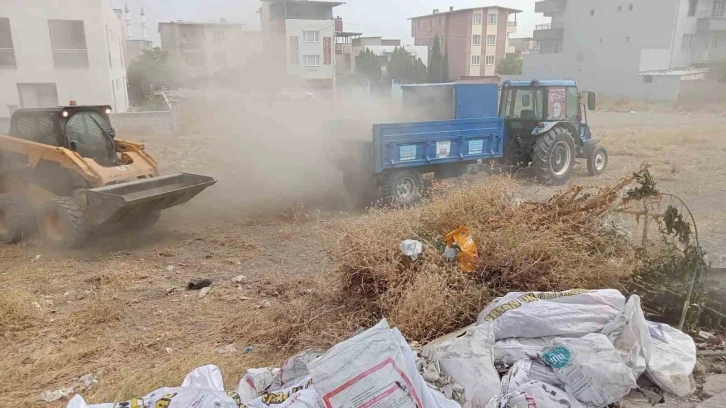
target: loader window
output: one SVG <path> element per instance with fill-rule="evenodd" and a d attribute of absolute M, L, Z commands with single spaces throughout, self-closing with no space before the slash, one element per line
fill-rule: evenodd
<path fill-rule="evenodd" d="M 25 117 L 19 117 L 15 123 L 16 127 L 17 135 L 12 135 L 26 140 L 53 146 L 58 146 L 57 138 L 57 134 L 55 131 L 53 120 L 47 116 L 27 116 Z"/>
<path fill-rule="evenodd" d="M 109 123 L 102 116 L 95 112 L 78 112 L 69 119 L 66 125 L 66 134 L 69 144 L 74 141 L 76 148 L 76 152 L 83 157 L 94 159 L 98 164 L 106 166 L 111 166 L 115 164 L 117 158 L 113 140 L 109 134 L 111 127 Z"/>
<path fill-rule="evenodd" d="M 541 120 L 544 104 L 544 90 L 535 88 L 512 87 L 505 90 L 504 107 L 504 119 Z"/>

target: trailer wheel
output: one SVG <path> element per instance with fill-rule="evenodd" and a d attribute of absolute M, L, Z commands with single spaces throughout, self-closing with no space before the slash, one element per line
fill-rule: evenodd
<path fill-rule="evenodd" d="M 532 160 L 532 164 L 533 172 L 539 183 L 546 185 L 564 185 L 570 178 L 575 159 L 575 151 L 573 139 L 571 132 L 565 128 L 561 127 L 555 127 L 544 134 L 539 136 L 535 144 Z"/>
<path fill-rule="evenodd" d="M 51 245 L 69 248 L 75 248 L 84 244 L 88 237 L 89 233 L 89 229 L 87 217 L 85 209 L 72 197 L 58 197 L 49 201 L 43 206 L 41 214 L 40 223 L 44 238 Z"/>
<path fill-rule="evenodd" d="M 35 216 L 29 204 L 26 200 L 21 197 L 5 194 L 0 194 L 0 243 L 14 243 L 23 239 L 23 237 L 35 231 L 36 224 L 35 220 Z"/>
<path fill-rule="evenodd" d="M 603 173 L 607 165 L 608 161 L 608 154 L 605 148 L 598 146 L 594 146 L 587 154 L 587 163 L 588 171 L 591 176 L 599 175 Z"/>
<path fill-rule="evenodd" d="M 419 202 L 423 195 L 423 185 L 421 177 L 417 171 L 409 170 L 391 172 L 387 177 L 385 185 L 385 193 L 392 203 L 392 204 L 404 206 L 411 206 Z"/>

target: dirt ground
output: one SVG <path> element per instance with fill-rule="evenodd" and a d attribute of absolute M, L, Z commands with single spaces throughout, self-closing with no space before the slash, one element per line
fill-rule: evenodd
<path fill-rule="evenodd" d="M 172 136 L 145 136 L 141 139 L 167 172 L 174 170 L 214 175 L 221 181 L 186 206 L 168 211 L 157 226 L 143 233 L 96 237 L 86 249 L 62 253 L 50 250 L 35 240 L 0 248 L 0 406 L 65 406 L 66 399 L 49 405 L 38 398 L 43 391 L 71 386 L 77 378 L 92 372 L 100 381 L 82 393 L 89 402 L 120 401 L 139 396 L 159 387 L 178 385 L 189 370 L 204 364 L 220 365 L 229 389 L 234 387 L 246 368 L 280 362 L 290 352 L 251 342 L 243 329 L 249 325 L 276 325 L 261 318 L 265 305 L 283 304 L 299 296 L 313 296 L 316 289 L 309 277 L 327 272 L 332 266 L 327 253 L 336 238 L 335 220 L 356 215 L 341 211 L 340 185 L 331 185 L 302 207 L 269 197 L 263 205 L 232 201 L 229 190 L 242 192 L 243 173 L 231 174 L 226 166 L 215 168 L 215 155 L 208 148 L 212 136 L 186 133 Z M 726 205 L 726 166 L 722 165 L 726 147 L 726 117 L 719 115 L 596 112 L 589 115 L 594 134 L 609 149 L 610 161 L 605 175 L 589 178 L 583 159 L 576 168 L 574 182 L 599 185 L 612 183 L 649 161 L 661 191 L 681 196 L 696 216 L 701 243 L 714 264 L 726 264 L 726 232 L 722 229 Z M 545 197 L 556 189 L 535 185 L 525 174 L 520 178 L 522 197 Z M 201 277 L 215 282 L 207 297 L 199 298 L 197 292 L 184 290 L 186 283 Z M 233 343 L 238 352 L 223 354 L 214 350 Z M 487 175 L 466 176 L 467 182 L 476 182 Z M 285 177 L 270 171 L 268 177 Z M 243 274 L 239 284 L 231 280 Z"/>

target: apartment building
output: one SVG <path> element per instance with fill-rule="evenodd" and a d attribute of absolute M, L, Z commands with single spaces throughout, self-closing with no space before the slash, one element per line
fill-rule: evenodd
<path fill-rule="evenodd" d="M 239 66 L 250 53 L 256 42 L 256 36 L 251 36 L 243 30 L 243 24 L 229 23 L 222 20 L 216 23 L 180 21 L 162 22 L 158 24 L 158 31 L 160 35 L 161 48 L 169 52 L 170 59 L 176 63 L 184 77 L 190 78 L 199 77 L 205 77 L 230 68 Z"/>
<path fill-rule="evenodd" d="M 405 50 L 414 58 L 420 58 L 425 65 L 428 65 L 429 46 L 421 46 L 401 45 L 401 39 L 387 39 L 380 37 L 360 37 L 352 40 L 352 62 L 351 72 L 355 72 L 355 57 L 367 49 L 371 51 L 385 63 L 390 62 L 392 56 L 394 51 L 397 47 Z"/>
<path fill-rule="evenodd" d="M 262 0 L 262 6 L 259 11 L 263 34 L 265 50 L 272 69 L 282 66 L 287 76 L 304 81 L 305 86 L 321 88 L 333 88 L 335 81 L 335 40 L 336 34 L 333 8 L 345 3 L 340 2 L 293 0 Z"/>
<path fill-rule="evenodd" d="M 108 104 L 117 112 L 125 112 L 128 108 L 124 48 L 124 29 L 122 10 L 113 10 L 110 0 L 74 0 L 72 7 L 66 2 L 42 0 L 0 0 L 0 117 L 9 116 L 14 109 L 56 106 L 76 100 L 78 104 Z"/>
<path fill-rule="evenodd" d="M 535 52 L 539 52 L 539 42 L 535 41 L 533 37 L 523 37 L 519 38 L 510 38 L 510 46 L 514 48 L 513 54 L 521 56 Z"/>
<path fill-rule="evenodd" d="M 492 76 L 496 74 L 496 68 L 500 61 L 505 58 L 507 53 L 513 53 L 514 49 L 509 45 L 509 35 L 517 30 L 516 15 L 520 10 L 497 6 L 473 8 L 456 10 L 452 7 L 446 12 L 440 12 L 435 8 L 432 14 L 411 18 L 411 31 L 415 46 L 432 46 L 436 36 L 441 37 L 442 47 L 442 52 L 448 53 L 450 80 L 465 76 Z"/>
<path fill-rule="evenodd" d="M 533 36 L 539 45 L 539 52 L 524 56 L 523 73 L 525 79 L 571 78 L 578 80 L 581 86 L 590 90 L 617 96 L 671 100 L 677 96 L 680 80 L 691 77 L 689 68 L 726 58 L 726 0 L 544 0 L 535 3 L 535 11 L 551 18 L 551 23 L 535 27 Z M 675 76 L 675 80 L 665 80 Z"/>

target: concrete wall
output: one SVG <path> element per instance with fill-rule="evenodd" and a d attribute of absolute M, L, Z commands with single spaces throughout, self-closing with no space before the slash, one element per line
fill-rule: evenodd
<path fill-rule="evenodd" d="M 334 76 L 335 47 L 334 42 L 334 22 L 331 20 L 309 20 L 285 19 L 286 44 L 287 56 L 291 53 L 290 37 L 294 36 L 298 37 L 298 64 L 292 64 L 289 57 L 287 59 L 288 73 L 295 76 L 305 79 L 315 79 L 332 80 Z M 303 31 L 319 31 L 319 42 L 302 42 Z M 304 55 L 319 55 L 320 65 L 315 67 L 303 65 Z M 331 46 L 328 51 L 330 54 L 330 63 L 326 66 L 325 61 L 324 48 L 325 38 L 329 38 L 331 42 Z"/>
<path fill-rule="evenodd" d="M 678 0 L 631 0 L 633 11 L 628 10 L 628 3 L 620 4 L 595 0 L 568 1 L 566 9 L 557 20 L 564 23 L 563 52 L 556 54 L 532 54 L 524 56 L 523 76 L 527 78 L 552 79 L 576 79 L 582 88 L 618 97 L 674 100 L 677 95 L 677 86 L 672 86 L 670 79 L 664 89 L 656 89 L 656 83 L 645 83 L 640 74 L 641 63 L 645 66 L 662 65 L 662 52 L 652 52 L 652 50 L 670 50 L 676 18 L 676 5 Z M 594 10 L 594 16 L 590 16 L 590 10 Z M 621 10 L 616 9 L 618 5 L 622 6 Z"/>
<path fill-rule="evenodd" d="M 111 114 L 110 119 L 113 126 L 118 133 L 171 133 L 175 131 L 176 127 L 172 111 L 159 111 L 157 112 L 132 112 Z"/>
<path fill-rule="evenodd" d="M 58 99 L 57 104 L 64 104 L 73 98 L 80 104 L 107 104 L 113 106 L 116 112 L 125 112 L 128 107 L 122 51 L 123 47 L 117 42 L 122 39 L 123 25 L 111 8 L 108 0 L 76 0 L 71 8 L 66 0 L 0 0 L 0 17 L 9 17 L 17 66 L 16 68 L 0 68 L 0 116 L 9 116 L 8 105 L 20 105 L 17 83 L 55 83 Z M 87 68 L 58 68 L 54 67 L 48 19 L 83 20 L 89 64 Z M 116 43 L 110 37 L 111 29 L 115 33 Z M 118 83 L 119 89 L 115 89 Z"/>

